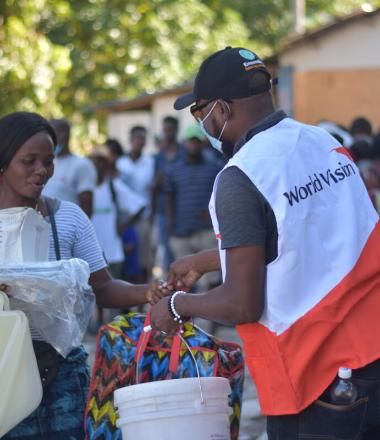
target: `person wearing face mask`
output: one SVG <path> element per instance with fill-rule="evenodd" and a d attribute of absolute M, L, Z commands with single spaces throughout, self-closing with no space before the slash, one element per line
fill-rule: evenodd
<path fill-rule="evenodd" d="M 379 242 L 380 238 L 379 218 L 371 203 L 357 167 L 337 140 L 321 128 L 299 123 L 274 107 L 271 94 L 272 78 L 262 60 L 249 49 L 228 47 L 211 55 L 200 66 L 192 92 L 177 99 L 173 106 L 178 110 L 188 107 L 215 148 L 224 152 L 230 160 L 216 178 L 210 202 L 210 211 L 219 250 L 209 250 L 181 258 L 172 264 L 166 290 L 188 288 L 205 273 L 222 267 L 223 283 L 215 289 L 196 295 L 178 291 L 158 302 L 152 309 L 151 324 L 154 329 L 173 333 L 179 330 L 178 323 L 190 317 L 198 317 L 236 326 L 244 345 L 245 359 L 257 387 L 262 411 L 267 417 L 268 440 L 293 440 L 301 438 L 350 438 L 380 439 L 380 421 L 376 413 L 380 403 L 380 329 L 378 317 L 380 302 Z M 332 403 L 328 396 L 339 367 L 350 367 L 359 392 L 356 402 L 342 406 Z M 153 295 L 162 296 L 162 287 Z"/>
<path fill-rule="evenodd" d="M 186 127 L 183 140 L 183 154 L 166 171 L 164 189 L 167 195 L 167 222 L 169 229 L 171 248 L 176 258 L 203 250 L 216 245 L 216 241 L 208 208 L 208 204 L 212 191 L 214 181 L 221 168 L 216 162 L 204 156 L 204 145 L 205 137 L 197 123 Z M 209 274 L 200 281 L 204 287 L 215 283 L 218 279 L 218 273 Z"/>

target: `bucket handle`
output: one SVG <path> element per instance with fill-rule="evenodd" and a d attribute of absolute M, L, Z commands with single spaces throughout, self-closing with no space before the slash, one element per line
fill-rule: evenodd
<path fill-rule="evenodd" d="M 0 297 L 1 301 L 0 303 L 2 306 L 1 308 L 0 306 L 0 311 L 9 311 L 10 309 L 10 304 L 9 299 L 6 293 L 2 291 L 0 291 Z"/>
<path fill-rule="evenodd" d="M 142 337 L 146 339 L 140 344 L 138 344 L 137 350 L 135 358 L 136 362 L 136 384 L 140 384 L 140 375 L 139 362 L 142 357 L 142 351 L 145 351 L 150 335 L 150 330 L 145 332 L 143 329 L 143 333 Z M 201 404 L 205 403 L 203 390 L 202 386 L 200 373 L 195 356 L 193 354 L 191 349 L 186 340 L 185 340 L 179 331 L 176 336 L 179 337 L 188 350 L 193 361 L 196 369 L 201 400 Z M 144 323 L 147 324 L 147 321 Z"/>

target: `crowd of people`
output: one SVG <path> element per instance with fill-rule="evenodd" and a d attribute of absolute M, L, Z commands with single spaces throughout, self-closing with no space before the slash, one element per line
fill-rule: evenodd
<path fill-rule="evenodd" d="M 183 138 L 178 139 L 178 120 L 170 115 L 162 120 L 162 132 L 156 138 L 156 152 L 146 152 L 147 129 L 141 125 L 130 128 L 127 145 L 123 145 L 116 139 L 107 139 L 104 144 L 95 146 L 87 158 L 72 153 L 70 149 L 70 123 L 65 119 L 52 120 L 51 124 L 57 136 L 55 167 L 56 171 L 44 188 L 43 194 L 49 197 L 70 201 L 80 206 L 92 222 L 105 258 L 113 276 L 134 283 L 147 283 L 154 277 L 165 278 L 172 262 L 177 258 L 215 246 L 216 242 L 208 209 L 208 205 L 215 178 L 226 162 L 222 154 L 212 149 L 197 123 L 191 124 L 185 129 Z M 198 285 L 206 288 L 218 282 L 220 276 L 217 272 L 206 276 Z M 100 308 L 96 317 L 89 329 L 94 332 L 104 319 Z"/>
<path fill-rule="evenodd" d="M 103 145 L 95 146 L 87 158 L 78 156 L 70 152 L 70 123 L 64 119 L 50 121 L 58 137 L 55 163 L 56 171 L 44 189 L 44 195 L 72 202 L 80 206 L 92 221 L 107 262 L 114 276 L 138 283 L 151 281 L 152 270 L 164 277 L 174 259 L 213 246 L 215 242 L 208 206 L 215 178 L 226 162 L 222 155 L 211 148 L 200 128 L 195 123 L 186 127 L 183 138 L 178 140 L 178 119 L 168 116 L 162 120 L 162 132 L 156 139 L 158 151 L 149 153 L 145 151 L 146 147 L 147 129 L 142 126 L 135 126 L 130 129 L 128 145 L 122 146 L 117 139 L 107 139 Z"/>
<path fill-rule="evenodd" d="M 116 139 L 108 138 L 103 145 L 95 146 L 87 158 L 78 156 L 70 151 L 70 123 L 65 119 L 51 120 L 51 124 L 57 136 L 55 171 L 44 190 L 45 195 L 77 204 L 89 217 L 93 224 L 106 260 L 113 275 L 133 283 L 149 282 L 154 277 L 165 278 L 172 262 L 180 257 L 214 247 L 215 241 L 208 205 L 215 178 L 226 163 L 226 157 L 213 148 L 197 123 L 185 127 L 182 139 L 178 137 L 178 120 L 170 115 L 162 120 L 162 132 L 155 137 L 157 150 L 146 153 L 147 127 L 135 126 L 130 129 L 128 144 L 123 145 Z M 358 166 L 375 208 L 380 211 L 380 132 L 376 134 L 367 118 L 358 117 L 347 127 L 325 120 L 318 124 L 336 138 L 348 151 Z M 202 288 L 216 284 L 219 279 L 218 272 L 205 277 L 200 284 Z"/>
<path fill-rule="evenodd" d="M 18 112 L 0 118 L 0 210 L 24 207 L 37 211 L 50 224 L 49 261 L 79 258 L 89 263 L 89 281 L 100 307 L 124 309 L 151 303 L 151 328 L 171 335 L 179 331 L 179 325 L 191 316 L 236 326 L 244 346 L 244 357 L 257 387 L 262 412 L 267 416 L 268 439 L 329 438 L 379 439 L 380 429 L 378 414 L 380 403 L 380 333 L 377 311 L 380 306 L 379 252 L 380 224 L 376 210 L 379 188 L 380 140 L 364 117 L 354 120 L 349 130 L 326 120 L 318 124 L 327 130 L 295 121 L 273 105 L 271 74 L 261 59 L 249 49 L 228 47 L 211 55 L 201 64 L 192 92 L 177 99 L 174 106 L 177 111 L 188 107 L 197 122 L 185 128 L 183 138 L 178 138 L 178 119 L 165 117 L 155 155 L 145 152 L 147 128 L 137 125 L 130 130 L 128 145 L 121 145 L 115 138 L 95 147 L 87 159 L 70 152 L 70 123 L 64 119 L 49 121 L 34 113 Z M 89 381 L 84 348 L 75 346 L 67 357 L 52 357 L 56 371 L 38 409 L 7 434 L 5 439 L 83 438 L 84 400 Z M 359 391 L 353 402 L 340 406 L 331 400 L 329 391 L 340 367 L 351 369 Z M 164 283 L 149 284 L 158 262 Z M 199 294 L 190 296 L 185 291 L 203 279 Z M 34 342 L 43 343 L 37 329 L 31 329 Z M 12 286 L 0 286 L 10 294 Z"/>
<path fill-rule="evenodd" d="M 366 118 L 361 116 L 353 119 L 349 127 L 345 127 L 341 125 L 328 121 L 321 121 L 319 125 L 329 131 L 342 145 L 346 147 L 359 169 L 372 201 L 377 211 L 380 212 L 380 129 L 377 131 L 373 128 L 371 122 Z"/>

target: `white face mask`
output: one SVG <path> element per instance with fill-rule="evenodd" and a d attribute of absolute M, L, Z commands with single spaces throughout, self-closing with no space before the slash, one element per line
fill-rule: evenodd
<path fill-rule="evenodd" d="M 220 137 L 216 138 L 210 135 L 207 131 L 204 126 L 204 121 L 207 119 L 214 109 L 218 101 L 216 101 L 208 113 L 203 119 L 204 120 L 198 120 L 200 127 L 202 131 L 208 139 L 212 146 L 213 147 L 218 151 L 222 153 L 223 153 L 222 147 L 222 143 L 221 138 L 227 124 L 228 120 L 226 120 L 223 126 L 219 136 Z"/>

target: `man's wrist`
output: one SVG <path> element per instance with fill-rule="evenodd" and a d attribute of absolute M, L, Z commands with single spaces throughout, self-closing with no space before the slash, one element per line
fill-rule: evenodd
<path fill-rule="evenodd" d="M 189 318 L 185 317 L 184 316 L 184 315 L 179 313 L 176 306 L 176 299 L 177 301 L 180 296 L 186 295 L 186 292 L 182 291 L 177 291 L 171 295 L 169 299 L 168 304 L 169 311 L 173 319 L 176 323 L 181 325 L 182 324 Z"/>
<path fill-rule="evenodd" d="M 192 295 L 186 294 L 182 294 L 184 295 L 178 295 L 175 300 L 175 304 L 176 312 L 181 316 L 187 316 L 190 314 L 186 313 L 186 299 Z"/>

